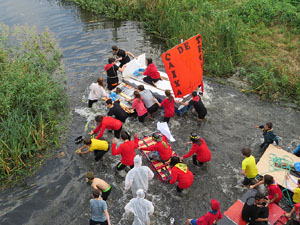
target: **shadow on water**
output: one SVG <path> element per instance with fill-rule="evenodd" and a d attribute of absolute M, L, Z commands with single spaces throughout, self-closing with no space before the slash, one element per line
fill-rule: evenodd
<path fill-rule="evenodd" d="M 98 103 L 94 109 L 88 109 L 86 103 L 88 92 L 88 86 L 99 76 L 103 76 L 103 69 L 106 62 L 111 53 L 110 47 L 116 44 L 122 48 L 131 51 L 136 55 L 145 52 L 153 58 L 159 68 L 163 68 L 160 58 L 162 49 L 160 44 L 154 41 L 135 22 L 119 21 L 111 21 L 80 9 L 65 1 L 25 0 L 12 0 L 8 1 L 0 0 L 0 20 L 8 25 L 23 24 L 36 25 L 39 30 L 43 30 L 47 25 L 59 41 L 64 56 L 63 61 L 66 70 L 68 95 L 70 96 L 72 121 L 70 127 L 66 129 L 67 137 L 58 152 L 65 151 L 65 156 L 61 158 L 56 157 L 56 152 L 35 175 L 27 179 L 25 183 L 15 188 L 10 189 L 0 194 L 0 225 L 19 224 L 87 224 L 90 216 L 89 199 L 91 195 L 90 189 L 84 182 L 84 174 L 88 171 L 94 171 L 97 175 L 113 185 L 113 191 L 108 200 L 108 205 L 113 224 L 127 225 L 132 223 L 132 216 L 124 214 L 124 206 L 131 198 L 131 193 L 123 193 L 124 179 L 114 175 L 114 166 L 121 159 L 110 154 L 104 155 L 104 161 L 95 163 L 91 154 L 80 157 L 74 153 L 77 147 L 74 143 L 74 139 L 83 133 L 87 120 L 93 119 L 93 115 L 106 113 L 106 107 Z M 155 212 L 153 218 L 153 224 L 168 224 L 169 218 L 174 216 L 176 224 L 184 224 L 187 218 L 196 218 L 205 213 L 209 206 L 210 199 L 215 198 L 220 201 L 222 210 L 226 209 L 244 192 L 240 184 L 241 179 L 240 170 L 242 158 L 240 151 L 243 146 L 250 146 L 254 151 L 254 156 L 258 159 L 262 153 L 258 149 L 259 144 L 262 140 L 261 133 L 254 128 L 254 124 L 261 124 L 267 121 L 272 121 L 275 126 L 274 131 L 280 136 L 280 142 L 284 149 L 291 151 L 299 143 L 300 129 L 299 125 L 300 113 L 291 108 L 282 108 L 276 105 L 260 101 L 256 96 L 243 94 L 231 87 L 222 85 L 212 81 L 205 80 L 205 90 L 204 101 L 209 111 L 207 121 L 201 124 L 196 123 L 191 111 L 182 117 L 176 117 L 170 121 L 170 129 L 177 141 L 173 145 L 174 149 L 182 156 L 187 150 L 185 144 L 191 131 L 196 131 L 205 139 L 213 154 L 212 162 L 200 169 L 193 166 L 190 160 L 185 160 L 194 174 L 194 183 L 188 192 L 183 196 L 176 195 L 175 186 L 161 183 L 155 178 L 151 184 L 147 196 L 155 204 Z M 138 131 L 141 136 L 146 135 L 156 130 L 156 123 L 147 120 L 144 125 L 130 119 L 123 127 L 132 132 Z M 109 133 L 105 133 L 103 137 L 110 141 L 113 136 Z M 159 112 L 155 119 L 162 119 Z"/>

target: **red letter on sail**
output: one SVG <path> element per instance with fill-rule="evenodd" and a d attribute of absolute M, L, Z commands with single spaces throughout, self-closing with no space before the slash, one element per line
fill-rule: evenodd
<path fill-rule="evenodd" d="M 203 61 L 202 44 L 202 40 L 201 35 L 197 35 L 178 45 L 164 53 L 161 56 L 172 87 L 174 93 L 176 97 L 182 97 L 188 94 L 197 89 L 202 82 L 203 70 Z"/>

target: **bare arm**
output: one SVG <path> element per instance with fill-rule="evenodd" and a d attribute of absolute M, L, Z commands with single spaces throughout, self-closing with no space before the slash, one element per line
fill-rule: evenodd
<path fill-rule="evenodd" d="M 110 217 L 107 209 L 105 210 L 104 211 L 107 219 L 108 225 L 111 225 L 110 221 Z"/>
<path fill-rule="evenodd" d="M 126 54 L 132 56 L 130 57 L 137 58 L 133 55 L 135 54 L 130 53 L 132 52 L 126 51 Z"/>
<path fill-rule="evenodd" d="M 264 183 L 264 180 L 262 180 L 257 183 L 253 185 L 250 185 L 250 189 L 252 189 Z"/>
<path fill-rule="evenodd" d="M 156 103 L 157 103 L 160 108 L 161 106 L 161 105 L 155 97 L 153 98 Z"/>
<path fill-rule="evenodd" d="M 87 145 L 85 145 L 83 146 L 76 151 L 77 154 L 85 154 L 89 153 L 89 150 L 88 150 L 84 152 L 81 151 L 89 146 Z"/>
<path fill-rule="evenodd" d="M 121 67 L 119 67 L 118 71 L 123 72 L 126 67 L 126 64 Z"/>
<path fill-rule="evenodd" d="M 247 170 L 243 170 L 241 171 L 242 175 L 246 176 L 246 172 L 245 171 Z"/>

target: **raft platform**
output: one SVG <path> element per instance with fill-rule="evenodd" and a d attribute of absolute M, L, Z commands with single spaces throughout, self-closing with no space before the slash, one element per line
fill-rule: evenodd
<path fill-rule="evenodd" d="M 147 159 L 150 165 L 151 170 L 157 175 L 158 179 L 162 182 L 167 183 L 172 179 L 171 174 L 171 169 L 169 164 L 171 160 L 170 159 L 164 163 L 159 161 L 153 160 L 151 160 L 148 156 L 148 155 L 150 152 L 151 151 L 146 151 L 140 150 L 144 158 L 145 157 Z M 139 145 L 139 147 L 148 147 L 156 143 L 157 142 L 153 141 L 151 136 L 147 136 L 142 139 L 140 139 L 138 143 Z M 173 150 L 171 158 L 172 157 L 177 155 Z"/>
<path fill-rule="evenodd" d="M 224 214 L 223 218 L 219 221 L 218 220 L 218 225 L 247 225 L 247 221 L 246 223 L 242 218 L 242 210 L 245 202 L 249 197 L 253 197 L 256 195 L 257 191 L 256 189 L 249 189 L 246 193 L 231 206 L 229 207 L 227 211 L 224 212 Z M 276 204 L 274 203 L 275 204 L 270 204 L 268 205 L 269 211 L 269 216 L 268 218 L 270 223 L 274 225 L 282 225 L 287 224 L 288 220 L 285 216 L 285 211 Z"/>

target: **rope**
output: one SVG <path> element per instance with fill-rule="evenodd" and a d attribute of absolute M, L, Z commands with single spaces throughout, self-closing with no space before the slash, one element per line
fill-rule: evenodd
<path fill-rule="evenodd" d="M 287 201 L 290 205 L 292 207 L 293 207 L 293 203 L 288 189 L 287 188 L 288 187 L 287 180 L 287 176 L 288 172 L 291 172 L 292 168 L 292 167 L 294 164 L 294 160 L 290 157 L 286 155 L 285 155 L 281 158 L 276 155 L 277 154 L 271 153 L 269 155 L 269 172 L 273 172 L 283 170 L 287 171 L 286 172 L 284 178 L 284 180 L 286 188 L 283 189 L 282 192 L 283 196 Z M 286 194 L 286 195 L 284 194 L 285 192 Z"/>

